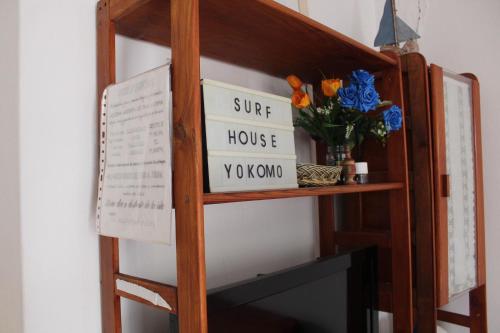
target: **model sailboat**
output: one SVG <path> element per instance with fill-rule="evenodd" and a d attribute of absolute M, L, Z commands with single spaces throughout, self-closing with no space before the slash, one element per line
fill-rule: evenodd
<path fill-rule="evenodd" d="M 395 0 L 387 0 L 384 7 L 384 12 L 380 24 L 379 30 L 374 43 L 374 46 L 380 46 L 382 49 L 393 48 L 399 49 L 399 43 L 408 41 L 412 42 L 421 37 L 411 27 L 398 17 L 396 13 Z"/>

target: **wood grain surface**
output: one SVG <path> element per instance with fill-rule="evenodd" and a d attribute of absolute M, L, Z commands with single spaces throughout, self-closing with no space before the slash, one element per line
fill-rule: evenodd
<path fill-rule="evenodd" d="M 115 294 L 115 287 L 114 274 L 119 273 L 119 256 L 118 239 L 104 236 L 99 236 L 100 255 L 101 287 L 101 297 L 102 329 L 104 333 L 121 333 L 121 316 L 120 297 Z M 103 0 L 98 2 L 96 9 L 97 23 L 97 101 L 98 119 L 100 119 L 100 110 L 102 94 L 107 85 L 115 82 L 115 33 L 114 26 L 109 17 L 109 0 Z M 99 149 L 100 138 L 98 133 L 97 144 Z"/>
<path fill-rule="evenodd" d="M 170 305 L 172 309 L 170 310 L 160 306 L 155 305 L 147 300 L 137 296 L 117 289 L 116 293 L 118 296 L 127 298 L 162 310 L 170 313 L 177 314 L 177 288 L 173 286 L 168 285 L 149 280 L 118 273 L 114 275 L 115 282 L 118 279 L 141 286 L 142 287 L 158 294 Z"/>
<path fill-rule="evenodd" d="M 322 77 L 320 70 L 324 73 L 339 75 L 360 68 L 375 71 L 395 65 L 397 61 L 274 1 L 268 0 L 204 0 L 200 2 L 201 54 L 208 57 L 250 68 L 283 78 L 292 73 L 299 75 L 305 80 L 312 82 Z M 167 46 L 172 46 L 171 29 L 175 26 L 170 22 L 172 0 L 112 0 L 112 7 L 115 11 L 117 32 L 129 37 L 148 41 Z M 127 9 L 126 6 L 133 7 L 133 11 Z"/>
<path fill-rule="evenodd" d="M 411 53 L 401 57 L 404 85 L 405 109 L 411 125 L 408 139 L 408 152 L 411 157 L 409 167 L 413 177 L 413 187 L 411 193 L 414 207 L 412 215 L 415 239 L 415 255 L 414 262 L 417 292 L 416 293 L 416 318 L 419 330 L 423 332 L 436 332 L 437 319 L 436 308 L 436 292 L 435 233 L 434 208 L 434 183 L 432 151 L 432 134 L 428 66 L 424 57 L 417 53 Z"/>
<path fill-rule="evenodd" d="M 397 190 L 402 188 L 402 183 L 394 182 L 389 183 L 380 183 L 357 185 L 340 185 L 320 187 L 307 187 L 295 189 L 271 190 L 244 192 L 209 193 L 204 195 L 204 200 L 205 204 L 210 204 L 225 203 L 247 201 L 265 200 L 276 199 L 312 196 L 326 196 L 349 193 L 357 193 L 379 191 L 384 191 Z"/>
<path fill-rule="evenodd" d="M 206 282 L 203 196 L 203 187 L 201 121 L 200 63 L 199 42 L 199 0 L 171 0 L 171 18 L 172 74 L 173 118 L 173 166 L 175 171 L 174 184 L 174 192 L 176 212 L 176 233 L 179 329 L 181 333 L 207 333 Z"/>
<path fill-rule="evenodd" d="M 445 153 L 446 149 L 445 134 L 444 93 L 443 68 L 432 64 L 430 67 L 431 99 L 433 142 L 434 197 L 436 213 L 435 211 L 435 233 L 436 243 L 435 247 L 436 269 L 437 307 L 443 306 L 449 302 L 448 267 L 448 222 L 447 197 L 442 197 L 443 179 L 442 175 L 446 174 L 446 158 Z"/>

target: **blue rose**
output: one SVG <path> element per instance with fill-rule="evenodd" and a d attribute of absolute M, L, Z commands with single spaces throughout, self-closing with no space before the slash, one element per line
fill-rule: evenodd
<path fill-rule="evenodd" d="M 358 101 L 358 90 L 356 86 L 352 84 L 348 85 L 350 86 L 344 88 L 340 88 L 337 93 L 340 99 L 339 104 L 344 108 L 352 109 L 357 107 Z"/>
<path fill-rule="evenodd" d="M 375 110 L 380 103 L 380 97 L 378 93 L 375 89 L 373 85 L 369 85 L 365 86 L 360 86 L 358 89 L 358 103 L 355 108 L 362 112 L 367 112 L 373 110 Z"/>
<path fill-rule="evenodd" d="M 401 110 L 398 106 L 394 105 L 387 110 L 383 112 L 383 117 L 386 128 L 388 132 L 395 131 L 399 130 L 402 126 L 402 114 Z"/>
<path fill-rule="evenodd" d="M 374 75 L 373 75 L 368 72 L 364 70 L 356 70 L 352 72 L 351 77 L 351 83 L 364 87 L 367 86 L 374 86 L 375 80 Z"/>

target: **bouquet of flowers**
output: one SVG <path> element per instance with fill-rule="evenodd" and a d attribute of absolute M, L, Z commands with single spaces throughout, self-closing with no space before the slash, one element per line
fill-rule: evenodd
<path fill-rule="evenodd" d="M 402 113 L 400 108 L 389 101 L 381 101 L 375 86 L 375 77 L 365 70 L 357 70 L 352 72 L 348 86 L 344 87 L 341 79 L 324 79 L 321 84 L 322 95 L 316 98 L 317 103 L 313 103 L 307 92 L 302 89 L 304 85 L 297 76 L 291 75 L 286 78 L 293 90 L 292 103 L 299 111 L 298 116 L 295 121 L 295 126 L 301 127 L 307 131 L 313 139 L 320 140 L 332 147 L 343 145 L 351 149 L 362 142 L 366 136 L 371 135 L 378 139 L 383 145 L 392 131 L 398 131 L 402 126 Z M 372 111 L 389 106 L 385 111 L 377 113 Z"/>

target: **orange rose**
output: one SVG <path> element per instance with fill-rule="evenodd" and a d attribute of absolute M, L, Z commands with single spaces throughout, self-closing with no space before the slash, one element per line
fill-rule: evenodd
<path fill-rule="evenodd" d="M 301 88 L 303 84 L 302 81 L 296 76 L 294 75 L 290 75 L 286 78 L 290 86 L 295 90 L 297 90 Z"/>
<path fill-rule="evenodd" d="M 336 96 L 338 89 L 342 87 L 342 80 L 338 79 L 329 79 L 327 80 L 323 80 L 321 84 L 322 88 L 323 94 L 328 97 Z"/>
<path fill-rule="evenodd" d="M 294 106 L 299 109 L 305 108 L 309 106 L 311 103 L 309 96 L 304 92 L 301 90 L 295 90 L 291 98 L 293 106 Z"/>

